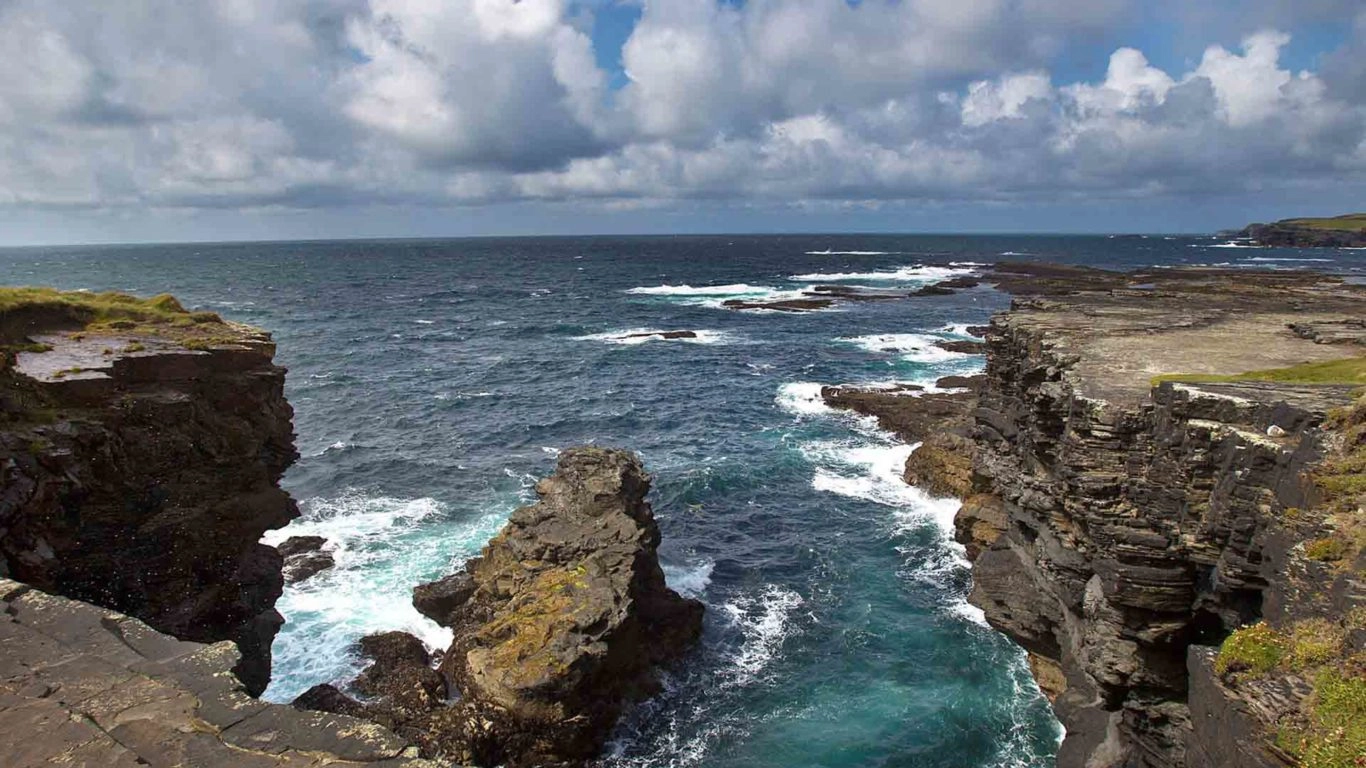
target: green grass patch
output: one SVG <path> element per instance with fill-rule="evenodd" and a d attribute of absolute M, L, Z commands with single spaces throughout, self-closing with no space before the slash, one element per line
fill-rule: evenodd
<path fill-rule="evenodd" d="M 1345 559 L 1351 551 L 1351 543 L 1335 537 L 1325 537 L 1310 541 L 1305 544 L 1305 557 L 1311 560 L 1322 562 L 1338 562 Z"/>
<path fill-rule="evenodd" d="M 74 340 L 88 334 L 140 334 L 180 341 L 195 339 L 226 339 L 234 335 L 215 312 L 189 312 L 172 295 L 162 294 L 146 299 L 118 292 L 70 292 L 41 287 L 0 287 L 0 342 L 16 345 L 26 344 L 31 333 L 67 331 Z"/>
<path fill-rule="evenodd" d="M 1285 225 L 1320 230 L 1349 231 L 1366 231 L 1366 213 L 1355 213 L 1334 217 L 1317 217 L 1288 219 L 1276 223 Z"/>
<path fill-rule="evenodd" d="M 1283 729 L 1277 740 L 1281 747 L 1297 757 L 1300 768 L 1359 768 L 1366 763 L 1366 678 L 1344 674 L 1332 668 L 1319 671 L 1314 680 L 1314 690 L 1303 725 Z"/>
<path fill-rule="evenodd" d="M 1321 362 L 1307 363 L 1288 367 L 1230 374 L 1164 374 L 1151 378 L 1152 387 L 1166 382 L 1183 383 L 1225 383 L 1254 381 L 1296 384 L 1335 384 L 1366 385 L 1366 356 Z"/>
<path fill-rule="evenodd" d="M 1244 675 L 1260 677 L 1277 668 L 1287 653 L 1287 640 L 1263 621 L 1235 631 L 1226 638 L 1220 649 L 1215 666 L 1216 672 L 1221 675 Z"/>

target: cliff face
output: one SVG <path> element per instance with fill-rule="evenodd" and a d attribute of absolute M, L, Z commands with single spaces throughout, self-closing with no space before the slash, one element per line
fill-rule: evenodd
<path fill-rule="evenodd" d="M 1017 298 L 1013 310 L 994 319 L 988 337 L 987 380 L 976 409 L 975 492 L 959 516 L 959 535 L 974 556 L 972 600 L 993 624 L 1028 650 L 1032 668 L 1068 731 L 1057 762 L 1062 766 L 1283 766 L 1264 731 L 1305 698 L 1305 692 L 1232 687 L 1214 671 L 1213 648 L 1244 624 L 1299 615 L 1343 616 L 1362 600 L 1349 575 L 1304 558 L 1302 542 L 1323 523 L 1311 514 L 1317 492 L 1307 476 L 1326 451 L 1325 414 L 1351 402 L 1349 385 L 1242 381 L 1150 385 L 1149 378 L 1162 373 L 1236 373 L 1360 355 L 1362 334 L 1353 331 L 1366 297 L 1330 280 L 1170 272 L 1046 288 L 1053 296 Z"/>
<path fill-rule="evenodd" d="M 0 573 L 42 590 L 119 610 L 177 638 L 202 642 L 233 640 L 243 651 L 238 671 L 249 692 L 259 693 L 269 680 L 271 642 L 283 620 L 272 606 L 282 590 L 279 554 L 257 542 L 265 530 L 283 525 L 298 514 L 295 504 L 276 484 L 295 458 L 290 407 L 283 396 L 284 370 L 272 363 L 274 347 L 267 334 L 204 315 L 191 316 L 169 299 L 163 324 L 138 326 L 142 320 L 116 320 L 94 331 L 84 328 L 90 312 L 82 308 L 0 311 L 6 349 L 0 380 Z"/>

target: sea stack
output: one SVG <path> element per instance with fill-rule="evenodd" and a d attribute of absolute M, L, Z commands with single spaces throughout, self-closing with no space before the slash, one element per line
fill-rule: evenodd
<path fill-rule="evenodd" d="M 627 451 L 584 446 L 562 452 L 555 473 L 537 483 L 538 502 L 515 511 L 501 532 L 462 571 L 414 590 L 416 608 L 455 633 L 439 667 L 455 703 L 425 697 L 425 705 L 399 704 L 387 690 L 412 686 L 379 684 L 388 673 L 374 671 L 383 659 L 371 650 L 362 650 L 377 663 L 365 674 L 379 700 L 365 706 L 320 686 L 296 704 L 346 712 L 362 711 L 422 745 L 425 754 L 463 764 L 521 766 L 579 766 L 597 755 L 626 704 L 658 692 L 657 667 L 681 656 L 700 636 L 703 606 L 668 589 L 658 561 L 659 530 L 646 496 L 650 481 L 638 458 Z M 426 658 L 388 666 L 418 681 Z M 385 636 L 384 645 L 396 645 L 403 639 Z"/>

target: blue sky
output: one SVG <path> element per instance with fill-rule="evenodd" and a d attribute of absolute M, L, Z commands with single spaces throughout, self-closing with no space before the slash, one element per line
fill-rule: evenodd
<path fill-rule="evenodd" d="M 215 0 L 203 3 L 139 0 L 110 4 L 12 0 L 0 5 L 0 61 L 0 244 L 130 241 L 583 233 L 851 231 L 1206 231 L 1284 216 L 1366 209 L 1366 6 L 1358 0 L 1152 0 L 754 0 L 719 3 L 708 0 Z"/>

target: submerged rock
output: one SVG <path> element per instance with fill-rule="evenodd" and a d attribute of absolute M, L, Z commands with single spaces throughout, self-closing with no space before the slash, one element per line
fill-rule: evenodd
<path fill-rule="evenodd" d="M 586 447 L 562 452 L 555 473 L 537 484 L 538 503 L 515 510 L 506 526 L 463 571 L 414 589 L 414 604 L 421 613 L 454 630 L 454 640 L 435 673 L 426 650 L 416 638 L 396 631 L 363 639 L 361 652 L 375 661 L 354 684 L 357 690 L 376 700 L 362 704 L 334 689 L 314 688 L 300 704 L 345 713 L 368 711 L 423 747 L 425 754 L 467 764 L 521 766 L 581 765 L 598 754 L 624 706 L 659 690 L 655 667 L 681 656 L 700 636 L 703 607 L 699 601 L 683 598 L 666 586 L 657 556 L 660 534 L 646 497 L 650 481 L 636 456 L 621 450 Z M 447 704 L 447 681 L 455 701 Z"/>
<path fill-rule="evenodd" d="M 694 339 L 698 337 L 697 332 L 686 330 L 677 330 L 673 331 L 643 332 L 626 334 L 620 339 L 645 338 L 655 337 L 667 340 L 688 339 Z"/>
<path fill-rule="evenodd" d="M 806 312 L 829 308 L 834 304 L 834 300 L 827 298 L 804 298 L 767 301 L 750 301 L 734 299 L 724 301 L 721 305 L 727 308 L 741 310 L 756 310 L 760 309 L 787 312 Z"/>
<path fill-rule="evenodd" d="M 326 538 L 315 536 L 294 536 L 283 541 L 276 548 L 284 558 L 283 569 L 284 578 L 287 583 L 296 583 L 307 579 L 335 565 L 333 554 L 320 550 L 326 543 Z"/>

